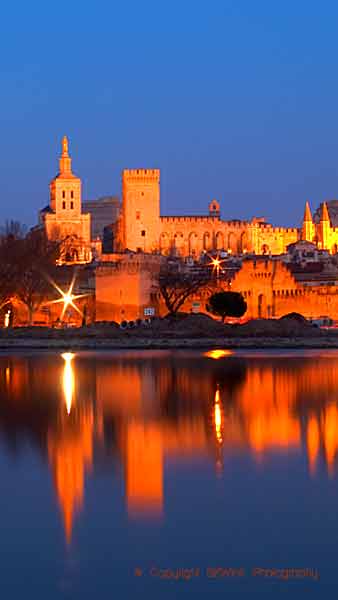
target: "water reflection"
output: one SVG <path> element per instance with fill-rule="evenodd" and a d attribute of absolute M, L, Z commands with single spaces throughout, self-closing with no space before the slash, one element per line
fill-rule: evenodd
<path fill-rule="evenodd" d="M 80 514 L 84 504 L 86 478 L 96 469 L 112 469 L 117 460 L 123 469 L 126 512 L 131 519 L 165 518 L 165 487 L 164 468 L 167 460 L 177 461 L 207 459 L 222 474 L 226 457 L 238 453 L 247 453 L 254 463 L 261 465 L 273 454 L 297 453 L 306 455 L 309 474 L 313 477 L 324 470 L 330 477 L 336 474 L 338 450 L 338 403 L 334 396 L 338 386 L 338 353 L 321 358 L 252 356 L 248 359 L 229 355 L 221 356 L 215 362 L 197 354 L 149 352 L 145 354 L 119 355 L 87 355 L 66 353 L 60 356 L 38 356 L 0 357 L 0 437 L 6 441 L 8 453 L 18 453 L 28 435 L 31 444 L 48 460 L 61 513 L 67 542 L 71 543 L 74 521 Z"/>

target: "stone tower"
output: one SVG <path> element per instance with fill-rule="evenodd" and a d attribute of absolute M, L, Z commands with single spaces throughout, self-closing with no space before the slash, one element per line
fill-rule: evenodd
<path fill-rule="evenodd" d="M 309 204 L 310 203 L 306 202 L 304 214 L 302 227 L 301 238 L 302 240 L 310 242 L 313 242 L 315 235 L 315 229 L 310 208 Z"/>
<path fill-rule="evenodd" d="M 121 240 L 123 247 L 133 251 L 152 252 L 157 250 L 159 246 L 160 230 L 160 171 L 157 169 L 135 169 L 133 170 L 124 170 L 122 176 L 122 197 Z"/>
<path fill-rule="evenodd" d="M 71 164 L 71 158 L 68 152 L 68 141 L 65 135 L 62 141 L 62 153 L 59 162 L 59 174 L 50 182 L 50 208 L 55 214 L 63 219 L 67 217 L 70 218 L 75 218 L 81 215 L 81 179 L 77 177 L 72 173 Z"/>
<path fill-rule="evenodd" d="M 209 204 L 209 214 L 210 216 L 220 218 L 220 205 L 218 201 L 214 199 Z"/>
<path fill-rule="evenodd" d="M 330 241 L 330 220 L 326 202 L 321 203 L 320 222 L 318 226 L 318 244 L 320 249 L 329 249 Z"/>
<path fill-rule="evenodd" d="M 91 258 L 90 241 L 91 243 L 90 230 L 90 213 L 83 214 L 81 202 L 81 179 L 72 173 L 71 158 L 68 151 L 68 141 L 66 136 L 62 141 L 62 152 L 59 161 L 59 172 L 55 178 L 50 182 L 50 202 L 48 206 L 40 212 L 40 222 L 45 228 L 46 234 L 49 239 L 61 242 L 61 248 L 60 263 L 78 263 L 89 262 Z"/>

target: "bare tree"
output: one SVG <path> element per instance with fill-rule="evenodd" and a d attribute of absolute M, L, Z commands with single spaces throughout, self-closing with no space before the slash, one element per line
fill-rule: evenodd
<path fill-rule="evenodd" d="M 161 267 L 159 275 L 159 289 L 166 306 L 170 314 L 176 314 L 188 298 L 196 293 L 203 288 L 208 286 L 210 279 L 210 275 L 209 271 L 200 269 L 195 271 L 188 268 L 179 261 L 171 262 L 169 258 Z"/>
<path fill-rule="evenodd" d="M 12 258 L 13 271 L 15 294 L 20 301 L 27 307 L 29 325 L 33 324 L 33 318 L 36 311 L 48 297 L 51 289 L 51 280 L 55 274 L 56 266 L 56 260 L 59 254 L 60 246 L 58 242 L 48 240 L 43 230 L 38 229 L 30 231 L 27 236 L 16 241 Z"/>
<path fill-rule="evenodd" d="M 6 221 L 4 225 L 0 227 L 0 234 L 2 238 L 11 238 L 15 240 L 18 239 L 22 239 L 26 235 L 27 231 L 27 227 L 18 221 L 12 219 Z"/>

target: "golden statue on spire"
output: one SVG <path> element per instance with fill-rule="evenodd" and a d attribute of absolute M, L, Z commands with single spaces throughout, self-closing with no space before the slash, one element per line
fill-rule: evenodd
<path fill-rule="evenodd" d="M 71 168 L 71 159 L 68 152 L 68 139 L 65 135 L 62 139 L 62 152 L 61 156 L 59 160 L 59 173 L 62 175 L 67 176 L 72 175 Z"/>
<path fill-rule="evenodd" d="M 62 140 L 62 156 L 67 157 L 68 157 L 68 140 L 67 136 L 64 136 Z"/>

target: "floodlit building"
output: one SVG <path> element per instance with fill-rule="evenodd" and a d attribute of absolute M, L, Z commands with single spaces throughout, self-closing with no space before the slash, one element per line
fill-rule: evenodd
<path fill-rule="evenodd" d="M 50 203 L 39 214 L 39 222 L 45 229 L 48 239 L 61 242 L 60 263 L 85 263 L 91 261 L 91 248 L 90 213 L 82 213 L 81 186 L 81 179 L 72 173 L 71 158 L 68 152 L 68 140 L 65 136 L 62 141 L 62 152 L 59 162 L 59 172 L 50 183 Z"/>

